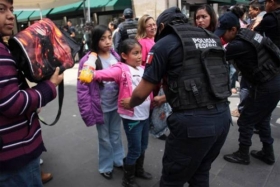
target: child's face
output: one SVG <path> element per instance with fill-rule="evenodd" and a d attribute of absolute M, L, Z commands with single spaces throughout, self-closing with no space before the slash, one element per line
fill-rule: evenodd
<path fill-rule="evenodd" d="M 12 33 L 14 25 L 15 16 L 13 14 L 13 5 L 7 1 L 5 0 L 0 0 L 0 35 L 4 36 L 8 36 L 12 35 Z"/>
<path fill-rule="evenodd" d="M 99 50 L 105 52 L 110 51 L 110 50 L 112 46 L 112 36 L 110 32 L 108 31 L 106 31 L 102 36 L 100 40 L 99 41 Z"/>
<path fill-rule="evenodd" d="M 140 66 L 142 62 L 142 55 L 141 46 L 138 44 L 134 44 L 134 46 L 131 51 L 127 54 L 122 53 L 122 57 L 126 60 L 126 64 L 127 64 L 135 68 L 138 66 Z"/>

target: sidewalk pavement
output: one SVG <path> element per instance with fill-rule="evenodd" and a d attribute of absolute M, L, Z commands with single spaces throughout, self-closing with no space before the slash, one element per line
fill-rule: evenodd
<path fill-rule="evenodd" d="M 98 139 L 96 127 L 86 127 L 81 118 L 79 112 L 77 105 L 76 87 L 77 75 L 77 63 L 74 68 L 66 71 L 64 75 L 65 79 L 65 94 L 63 108 L 61 117 L 58 123 L 54 126 L 50 127 L 42 125 L 42 132 L 45 144 L 48 151 L 42 154 L 43 161 L 42 170 L 53 174 L 53 180 L 44 185 L 47 187 L 112 187 L 121 186 L 121 182 L 123 175 L 123 170 L 114 169 L 112 180 L 108 180 L 101 176 L 98 171 Z M 276 159 L 276 163 L 271 166 L 265 164 L 251 157 L 251 162 L 248 166 L 230 163 L 223 160 L 223 155 L 231 153 L 238 149 L 238 129 L 236 123 L 237 118 L 233 118 L 233 122 L 225 144 L 223 147 L 219 156 L 212 165 L 210 173 L 210 187 L 278 187 L 280 184 L 280 164 L 279 160 L 280 150 L 280 104 L 273 113 L 271 122 L 272 134 L 275 140 L 274 147 Z M 140 186 L 151 187 L 159 187 L 158 183 L 160 179 L 162 166 L 161 161 L 164 149 L 164 141 L 156 139 L 150 136 L 148 148 L 146 152 L 146 157 L 144 165 L 146 170 L 152 173 L 154 179 L 150 180 L 136 179 Z M 57 99 L 44 107 L 40 115 L 48 122 L 52 122 L 56 114 L 58 106 Z M 252 138 L 253 144 L 250 150 L 255 149 L 259 150 L 262 146 L 257 135 Z M 229 99 L 231 102 L 230 106 L 232 110 L 236 108 L 239 100 L 238 95 L 234 94 Z M 125 135 L 122 127 L 122 132 L 123 144 L 126 152 L 127 143 Z"/>

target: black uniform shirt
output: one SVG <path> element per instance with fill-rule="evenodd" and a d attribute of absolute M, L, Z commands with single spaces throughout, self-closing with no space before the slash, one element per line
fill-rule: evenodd
<path fill-rule="evenodd" d="M 158 41 L 156 43 L 152 48 L 147 58 L 147 61 L 144 74 L 143 79 L 154 84 L 159 84 L 162 78 L 166 76 L 170 79 L 174 78 L 175 79 L 177 78 L 179 73 L 181 69 L 183 56 L 183 50 L 181 42 L 177 35 L 173 34 L 169 34 Z"/>
<path fill-rule="evenodd" d="M 259 33 L 264 36 L 268 37 L 269 38 L 274 42 L 278 35 L 279 35 L 280 31 L 278 27 L 278 22 L 276 18 L 271 14 L 265 14 L 263 18 L 259 25 L 253 30 Z M 279 47 L 280 47 L 278 43 L 277 45 Z M 278 8 L 277 10 L 279 10 Z"/>

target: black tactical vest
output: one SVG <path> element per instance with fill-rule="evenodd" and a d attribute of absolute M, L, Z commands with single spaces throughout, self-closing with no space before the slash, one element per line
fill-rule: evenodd
<path fill-rule="evenodd" d="M 123 22 L 123 26 L 121 30 L 120 28 L 120 32 L 122 41 L 129 38 L 135 39 L 135 37 L 137 33 L 137 26 L 138 22 L 135 20 L 127 22 Z"/>
<path fill-rule="evenodd" d="M 238 32 L 237 38 L 239 38 L 248 42 L 252 45 L 253 45 L 256 51 L 257 57 L 257 61 L 255 65 L 245 69 L 246 68 L 239 67 L 237 63 L 237 65 L 240 70 L 243 73 L 241 74 L 252 83 L 257 84 L 269 81 L 270 80 L 278 74 L 279 74 L 280 70 L 279 65 L 280 67 L 280 51 L 278 47 L 267 37 L 263 37 L 263 36 L 255 32 L 248 29 L 240 29 L 239 34 Z"/>
<path fill-rule="evenodd" d="M 186 24 L 181 24 L 170 25 L 181 40 L 184 52 L 183 56 L 182 69 L 177 80 L 167 80 L 168 89 L 165 92 L 168 101 L 174 111 L 179 110 L 193 109 L 203 107 L 211 107 L 215 104 L 225 102 L 227 102 L 227 98 L 231 95 L 229 84 L 229 69 L 225 59 L 225 52 L 218 37 L 206 30 Z"/>

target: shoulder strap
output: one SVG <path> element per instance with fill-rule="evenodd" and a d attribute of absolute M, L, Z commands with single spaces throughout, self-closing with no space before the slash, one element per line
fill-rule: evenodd
<path fill-rule="evenodd" d="M 61 111 L 63 103 L 64 93 L 64 81 L 62 80 L 60 84 L 58 86 L 58 108 L 59 106 L 58 110 L 57 115 L 54 121 L 50 124 L 47 123 L 39 116 L 40 121 L 45 125 L 51 126 L 55 125 L 58 121 L 61 115 Z"/>

